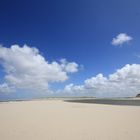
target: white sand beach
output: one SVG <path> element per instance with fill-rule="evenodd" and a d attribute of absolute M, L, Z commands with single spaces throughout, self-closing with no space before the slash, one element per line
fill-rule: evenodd
<path fill-rule="evenodd" d="M 32 101 L 10 102 L 6 102 L 0 103 L 0 140 L 140 140 L 140 106 L 123 106 L 92 104 L 74 103 L 66 102 L 59 100 L 43 100 L 41 101 Z"/>

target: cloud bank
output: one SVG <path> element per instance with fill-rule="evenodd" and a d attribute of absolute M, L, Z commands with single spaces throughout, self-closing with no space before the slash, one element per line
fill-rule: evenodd
<path fill-rule="evenodd" d="M 74 73 L 78 71 L 78 64 L 74 62 L 69 62 L 68 63 L 66 59 L 59 60 L 61 61 L 59 62 L 54 61 L 50 63 L 40 54 L 38 49 L 24 45 L 25 46 L 21 47 L 18 45 L 13 45 L 9 48 L 5 48 L 7 47 L 0 46 L 0 63 L 2 66 L 4 70 L 5 74 L 4 79 L 4 83 L 0 85 L 0 93 L 9 92 L 10 92 L 10 89 L 21 89 L 39 91 L 47 91 L 49 88 L 49 83 L 58 82 L 62 82 L 66 81 L 69 77 L 68 74 L 70 73 Z"/>
<path fill-rule="evenodd" d="M 100 73 L 97 75 L 90 78 L 86 79 L 82 85 L 74 85 L 73 83 L 66 85 L 64 89 L 55 91 L 50 89 L 50 84 L 57 82 L 64 82 L 69 78 L 69 74 L 77 72 L 79 68 L 78 64 L 74 62 L 69 62 L 65 59 L 62 59 L 58 62 L 55 61 L 51 62 L 48 61 L 42 56 L 37 48 L 31 47 L 24 45 L 22 48 L 18 45 L 13 45 L 9 48 L 5 48 L 7 47 L 0 46 L 0 64 L 3 68 L 5 74 L 3 79 L 1 79 L 0 86 L 0 93 L 8 93 L 15 92 L 18 90 L 32 91 L 32 93 L 46 93 L 44 94 L 50 93 L 57 96 L 89 96 L 87 95 L 98 97 L 119 97 L 134 96 L 140 92 L 140 64 L 128 64 L 123 67 L 112 74 L 109 74 L 107 77 Z"/>
<path fill-rule="evenodd" d="M 127 64 L 122 68 L 117 70 L 115 73 L 111 74 L 107 77 L 103 76 L 101 73 L 95 76 L 85 80 L 83 85 L 76 85 L 72 84 L 66 85 L 64 91 L 63 89 L 63 93 L 67 93 L 72 95 L 76 94 L 87 95 L 92 95 L 96 97 L 121 97 L 134 96 L 138 93 L 140 92 L 140 64 L 133 64 L 131 65 Z"/>
<path fill-rule="evenodd" d="M 125 44 L 123 43 L 127 43 L 133 39 L 130 35 L 129 37 L 126 33 L 122 33 L 118 34 L 115 38 L 114 37 L 111 43 L 112 45 L 119 46 Z"/>

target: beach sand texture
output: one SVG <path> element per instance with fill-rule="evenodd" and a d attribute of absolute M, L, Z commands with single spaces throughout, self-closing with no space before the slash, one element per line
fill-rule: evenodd
<path fill-rule="evenodd" d="M 40 101 L 32 101 L 10 102 L 6 102 L 0 103 L 0 140 L 140 140 L 140 106 L 121 106 L 97 104 L 92 104 L 76 103 L 66 102 L 59 100 L 44 100 Z"/>

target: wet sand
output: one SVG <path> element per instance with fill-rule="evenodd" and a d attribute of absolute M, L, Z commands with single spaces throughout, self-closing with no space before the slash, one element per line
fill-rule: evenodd
<path fill-rule="evenodd" d="M 120 105 L 135 106 L 140 106 L 140 99 L 138 98 L 132 98 L 120 99 L 122 98 L 118 99 L 120 98 L 116 99 L 99 99 L 93 98 L 95 99 L 78 99 L 66 100 L 64 101 L 75 103 L 83 103 L 96 104 L 100 104 L 115 105 Z"/>
<path fill-rule="evenodd" d="M 41 101 L 33 101 L 11 102 L 6 102 L 0 103 L 0 139 L 3 140 L 139 140 L 140 136 L 139 131 L 140 133 L 140 106 L 128 106 L 96 104 L 83 103 L 65 102 L 61 100 L 43 100 Z"/>

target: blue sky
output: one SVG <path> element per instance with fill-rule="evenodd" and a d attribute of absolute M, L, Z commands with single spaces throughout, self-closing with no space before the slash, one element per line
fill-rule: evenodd
<path fill-rule="evenodd" d="M 19 1 L 17 0 L 13 1 L 1 0 L 0 3 L 0 34 L 1 32 L 0 42 L 3 46 L 11 48 L 11 45 L 18 44 L 20 47 L 26 44 L 31 47 L 35 47 L 39 50 L 41 55 L 49 62 L 58 61 L 62 58 L 66 58 L 68 62 L 76 62 L 79 66 L 79 70 L 75 73 L 70 75 L 68 80 L 62 83 L 54 83 L 50 86 L 55 89 L 59 88 L 63 89 L 65 85 L 72 83 L 78 85 L 83 84 L 86 79 L 95 76 L 100 73 L 107 77 L 112 73 L 128 64 L 139 64 L 140 60 L 139 56 L 140 54 L 140 42 L 139 38 L 140 34 L 140 10 L 139 6 L 140 2 L 137 0 L 69 0 L 29 0 Z M 111 43 L 112 39 L 121 33 L 124 33 L 133 38 L 132 40 L 128 42 L 121 45 L 116 46 Z M 5 75 L 1 66 L 0 77 L 2 82 Z"/>

